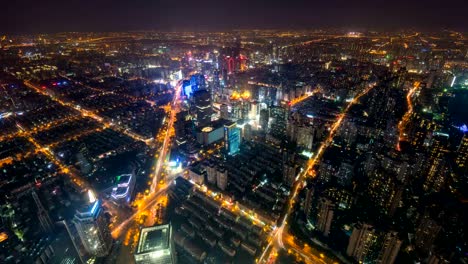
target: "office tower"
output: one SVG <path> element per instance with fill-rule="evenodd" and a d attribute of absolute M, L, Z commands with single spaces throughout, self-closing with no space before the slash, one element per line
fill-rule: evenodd
<path fill-rule="evenodd" d="M 38 210 L 37 213 L 41 227 L 44 232 L 51 232 L 53 229 L 54 224 L 53 223 L 50 218 L 47 212 L 43 206 L 36 192 L 32 190 L 32 196 L 36 205 Z"/>
<path fill-rule="evenodd" d="M 221 104 L 220 109 L 220 118 L 223 119 L 229 119 L 229 112 L 228 105 L 226 104 Z"/>
<path fill-rule="evenodd" d="M 205 174 L 205 170 L 200 166 L 191 166 L 189 170 L 189 179 L 190 179 L 194 182 L 201 185 L 202 184 L 204 183 Z"/>
<path fill-rule="evenodd" d="M 222 190 L 224 191 L 226 189 L 228 182 L 228 173 L 226 169 L 222 167 L 218 167 L 216 170 L 216 177 L 217 187 Z"/>
<path fill-rule="evenodd" d="M 264 132 L 266 132 L 268 131 L 269 117 L 269 110 L 267 109 L 264 109 L 260 110 L 259 122 L 260 126 Z"/>
<path fill-rule="evenodd" d="M 99 257 L 106 256 L 111 248 L 112 244 L 112 239 L 107 221 L 105 218 L 103 209 L 100 200 L 95 200 L 91 199 L 92 203 L 83 207 L 83 208 L 77 211 L 72 221 L 79 235 L 81 241 L 87 253 L 93 256 Z"/>
<path fill-rule="evenodd" d="M 210 93 L 206 90 L 200 90 L 193 93 L 193 103 L 192 107 L 196 122 L 197 127 L 203 127 L 208 126 L 211 122 L 212 111 L 211 102 L 211 97 Z"/>
<path fill-rule="evenodd" d="M 190 98 L 192 97 L 193 90 L 192 87 L 190 80 L 184 80 L 182 83 L 182 94 L 187 97 Z"/>
<path fill-rule="evenodd" d="M 206 90 L 207 87 L 206 86 L 205 76 L 201 74 L 195 74 L 191 76 L 190 83 L 193 92 L 195 92 L 201 90 Z"/>
<path fill-rule="evenodd" d="M 330 199 L 322 198 L 319 201 L 318 207 L 317 222 L 317 229 L 321 232 L 322 232 L 325 237 L 328 237 L 330 232 L 331 225 L 333 220 L 335 206 Z"/>
<path fill-rule="evenodd" d="M 230 122 L 224 125 L 225 133 L 224 132 L 225 137 L 225 148 L 228 155 L 234 155 L 238 153 L 240 149 L 241 137 L 241 133 L 240 128 L 238 128 L 236 123 L 234 122 Z"/>
<path fill-rule="evenodd" d="M 461 168 L 465 168 L 465 170 L 468 166 L 468 134 L 465 134 L 462 139 L 456 153 L 456 159 L 455 161 L 458 167 Z"/>
<path fill-rule="evenodd" d="M 383 264 L 390 263 L 394 263 L 397 256 L 399 252 L 402 242 L 398 237 L 398 233 L 397 232 L 393 232 L 389 231 L 391 232 L 387 232 L 383 238 L 382 245 L 377 261 L 377 263 L 381 263 Z"/>
<path fill-rule="evenodd" d="M 252 125 L 251 125 L 247 123 L 247 125 L 246 123 L 243 129 L 243 138 L 248 141 L 252 139 L 253 137 L 252 132 L 253 134 L 252 129 Z"/>
<path fill-rule="evenodd" d="M 303 210 L 307 217 L 308 216 L 309 216 L 312 210 L 312 206 L 314 195 L 315 189 L 313 186 L 309 186 L 309 184 L 305 189 L 305 197 Z"/>
<path fill-rule="evenodd" d="M 133 190 L 135 186 L 136 182 L 136 178 L 134 174 L 124 174 L 122 175 L 117 176 L 116 181 L 116 186 L 112 190 L 111 196 L 116 202 L 130 203 L 133 194 Z"/>
<path fill-rule="evenodd" d="M 79 148 L 79 152 L 76 155 L 76 156 L 81 173 L 86 175 L 87 174 L 91 172 L 93 167 L 89 160 L 89 151 L 85 144 L 83 143 L 82 143 Z"/>
<path fill-rule="evenodd" d="M 162 225 L 144 228 L 141 229 L 139 239 L 136 250 L 134 256 L 135 260 L 137 264 L 176 264 L 176 257 L 172 232 L 172 227 L 169 223 L 164 225 Z"/>
<path fill-rule="evenodd" d="M 349 241 L 346 253 L 350 256 L 357 260 L 358 262 L 362 262 L 370 251 L 373 243 L 375 243 L 377 239 L 373 226 L 367 224 L 363 224 L 359 223 L 354 227 L 351 235 Z"/>
<path fill-rule="evenodd" d="M 270 112 L 272 120 L 270 128 L 270 134 L 277 138 L 280 138 L 284 136 L 286 132 L 288 113 L 288 112 L 287 108 L 280 106 L 275 106 L 271 107 Z"/>
<path fill-rule="evenodd" d="M 203 167 L 205 168 L 207 177 L 207 181 L 211 184 L 216 184 L 217 179 L 216 176 L 216 167 L 214 163 L 215 162 L 210 161 L 206 161 L 205 163 L 204 161 Z"/>

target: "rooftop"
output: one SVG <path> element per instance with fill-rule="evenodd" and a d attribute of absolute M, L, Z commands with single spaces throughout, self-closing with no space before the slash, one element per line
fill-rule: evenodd
<path fill-rule="evenodd" d="M 136 254 L 141 254 L 153 251 L 157 251 L 170 248 L 169 239 L 170 241 L 170 224 L 165 225 L 156 226 L 152 227 L 144 228 L 141 231 L 137 249 Z"/>

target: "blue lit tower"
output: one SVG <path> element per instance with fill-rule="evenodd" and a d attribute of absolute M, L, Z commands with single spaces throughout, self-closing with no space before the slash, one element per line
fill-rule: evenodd
<path fill-rule="evenodd" d="M 225 142 L 225 148 L 228 155 L 234 155 L 238 153 L 240 149 L 241 137 L 241 129 L 237 127 L 236 123 L 234 122 L 230 122 L 224 125 L 225 134 L 224 132 Z"/>
<path fill-rule="evenodd" d="M 101 201 L 91 197 L 93 195 L 90 195 L 90 200 L 91 203 L 76 211 L 76 213 L 72 221 L 77 231 L 84 248 L 87 253 L 93 256 L 100 257 L 108 255 L 112 245 L 112 239 L 108 224 L 105 218 L 103 209 L 101 205 Z"/>

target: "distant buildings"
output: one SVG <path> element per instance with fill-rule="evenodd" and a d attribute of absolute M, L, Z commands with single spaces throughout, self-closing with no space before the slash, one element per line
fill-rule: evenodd
<path fill-rule="evenodd" d="M 174 245 L 174 241 L 172 233 L 172 226 L 169 224 L 150 227 L 142 228 L 140 232 L 139 240 L 135 252 L 134 256 L 136 264 L 151 264 L 155 263 L 160 264 L 173 264 L 177 263 Z"/>

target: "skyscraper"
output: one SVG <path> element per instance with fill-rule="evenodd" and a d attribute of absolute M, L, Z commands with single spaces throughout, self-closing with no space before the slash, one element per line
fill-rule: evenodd
<path fill-rule="evenodd" d="M 269 117 L 269 110 L 267 109 L 262 109 L 261 111 L 260 109 L 259 122 L 259 123 L 263 131 L 267 132 L 268 131 Z"/>
<path fill-rule="evenodd" d="M 100 200 L 95 200 L 91 199 L 92 203 L 77 211 L 72 221 L 78 233 L 86 252 L 91 255 L 99 257 L 106 256 L 111 248 L 112 244 L 112 239 L 107 221 L 104 216 L 104 212 Z"/>
<path fill-rule="evenodd" d="M 241 137 L 241 132 L 240 128 L 238 128 L 236 123 L 234 121 L 224 125 L 225 133 L 225 148 L 228 155 L 234 155 L 238 153 L 240 149 Z"/>
<path fill-rule="evenodd" d="M 354 227 L 348 244 L 347 251 L 346 250 L 347 255 L 352 257 L 358 261 L 363 261 L 370 250 L 372 245 L 377 239 L 373 226 L 367 224 L 363 224 L 359 223 Z"/>
<path fill-rule="evenodd" d="M 466 168 L 468 165 L 468 135 L 466 134 L 465 134 L 462 139 L 460 144 L 457 150 L 456 163 L 459 168 Z"/>
<path fill-rule="evenodd" d="M 212 112 L 211 101 L 211 97 L 210 93 L 206 90 L 200 90 L 193 93 L 193 104 L 192 106 L 193 112 L 196 118 L 196 125 L 199 127 L 204 127 L 209 125 L 211 121 Z"/>
<path fill-rule="evenodd" d="M 347 249 L 347 255 L 352 257 L 360 263 L 375 263 L 390 264 L 394 263 L 400 249 L 402 241 L 398 237 L 396 232 L 392 231 L 387 232 L 375 230 L 370 224 L 358 224 L 354 227 Z"/>
<path fill-rule="evenodd" d="M 173 238 L 172 233 L 172 228 L 170 224 L 162 225 L 151 227 L 141 229 L 140 234 L 139 240 L 137 246 L 134 257 L 137 264 L 176 264 L 176 258 Z"/>
<path fill-rule="evenodd" d="M 117 186 L 112 189 L 111 197 L 116 201 L 119 202 L 128 203 L 130 202 L 133 195 L 133 190 L 135 186 L 136 180 L 136 178 L 134 174 L 125 174 L 117 176 Z"/>
<path fill-rule="evenodd" d="M 329 237 L 328 236 L 330 232 L 331 225 L 333 218 L 335 205 L 333 204 L 331 200 L 325 198 L 321 198 L 319 201 L 319 205 L 317 219 L 317 229 L 321 232 L 322 232 L 325 237 Z"/>
<path fill-rule="evenodd" d="M 283 137 L 286 133 L 287 125 L 288 112 L 287 108 L 286 108 L 282 106 L 275 106 L 271 107 L 270 112 L 272 119 L 270 130 L 270 133 L 275 137 L 279 138 Z"/>
<path fill-rule="evenodd" d="M 34 201 L 35 202 L 38 209 L 38 211 L 37 213 L 41 227 L 44 232 L 51 232 L 53 229 L 53 223 L 50 218 L 47 212 L 43 206 L 36 192 L 34 191 L 33 190 L 32 194 Z"/>

